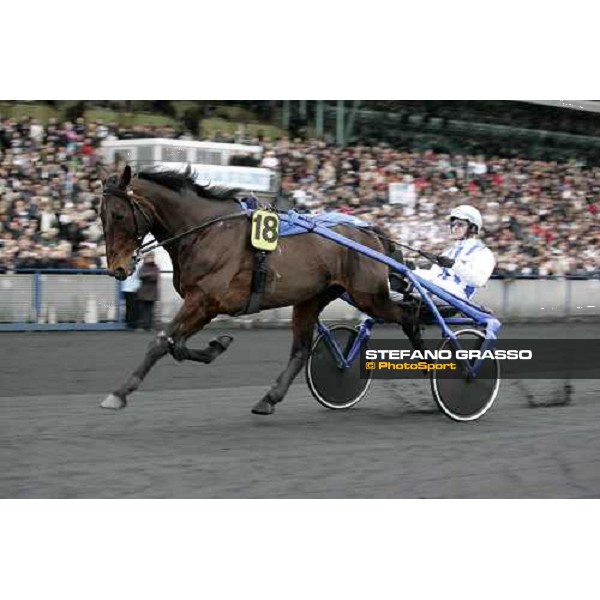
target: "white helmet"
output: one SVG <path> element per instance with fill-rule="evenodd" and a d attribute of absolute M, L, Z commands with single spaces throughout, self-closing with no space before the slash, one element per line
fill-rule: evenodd
<path fill-rule="evenodd" d="M 479 231 L 483 225 L 481 214 L 478 209 L 472 206 L 468 205 L 460 205 L 452 210 L 449 216 L 450 219 L 455 218 L 468 221 L 470 223 L 476 226 Z"/>

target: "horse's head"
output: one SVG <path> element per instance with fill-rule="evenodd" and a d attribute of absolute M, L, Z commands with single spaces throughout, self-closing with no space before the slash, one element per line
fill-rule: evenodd
<path fill-rule="evenodd" d="M 127 164 L 121 174 L 113 174 L 103 178 L 103 193 L 99 210 L 106 241 L 106 249 L 108 269 L 109 274 L 122 281 L 133 272 L 135 265 L 133 257 L 152 225 L 146 210 L 140 204 L 141 197 L 134 192 L 131 185 L 132 174 L 131 167 Z"/>

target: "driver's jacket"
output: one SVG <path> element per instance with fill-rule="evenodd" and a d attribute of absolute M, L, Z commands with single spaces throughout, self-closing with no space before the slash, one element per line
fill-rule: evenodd
<path fill-rule="evenodd" d="M 490 278 L 495 266 L 495 259 L 492 253 L 479 239 L 471 238 L 457 241 L 451 248 L 444 252 L 443 256 L 453 258 L 455 262 L 452 268 L 443 268 L 436 264 L 429 269 L 415 269 L 414 273 L 455 295 L 462 298 L 471 299 L 477 288 L 484 286 Z"/>

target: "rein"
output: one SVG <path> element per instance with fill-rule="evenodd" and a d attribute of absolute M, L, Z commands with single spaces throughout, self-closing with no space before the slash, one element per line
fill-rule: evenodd
<path fill-rule="evenodd" d="M 431 262 L 436 262 L 436 257 L 434 254 L 419 250 L 408 245 L 402 243 L 393 238 L 388 237 L 380 233 L 374 232 L 379 239 L 387 241 L 392 243 L 395 245 L 400 246 L 418 254 L 422 256 L 426 259 Z"/>
<path fill-rule="evenodd" d="M 164 246 L 192 233 L 203 229 L 219 222 L 243 217 L 247 217 L 247 213 L 244 211 L 209 219 L 198 225 L 193 227 L 162 242 L 154 241 L 148 242 L 139 247 L 137 251 L 137 256 L 142 256 L 147 253 L 152 251 L 159 247 Z M 402 243 L 394 239 L 381 234 L 376 233 L 377 237 L 412 251 L 422 256 L 430 262 L 435 262 L 437 258 L 433 254 L 423 251 L 417 249 Z M 288 214 L 284 211 L 275 211 L 279 214 Z"/>
<path fill-rule="evenodd" d="M 209 219 L 192 228 L 165 240 L 161 242 L 153 241 L 148 242 L 139 247 L 137 251 L 138 255 L 143 255 L 159 247 L 167 245 L 192 233 L 203 229 L 216 223 L 247 216 L 245 212 L 238 212 Z"/>

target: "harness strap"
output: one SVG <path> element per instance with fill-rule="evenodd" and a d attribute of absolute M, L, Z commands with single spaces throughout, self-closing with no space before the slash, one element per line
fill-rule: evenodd
<path fill-rule="evenodd" d="M 251 284 L 251 294 L 247 305 L 245 309 L 233 315 L 235 317 L 260 312 L 268 271 L 266 262 L 269 252 L 262 250 L 255 252 L 254 266 Z"/>

